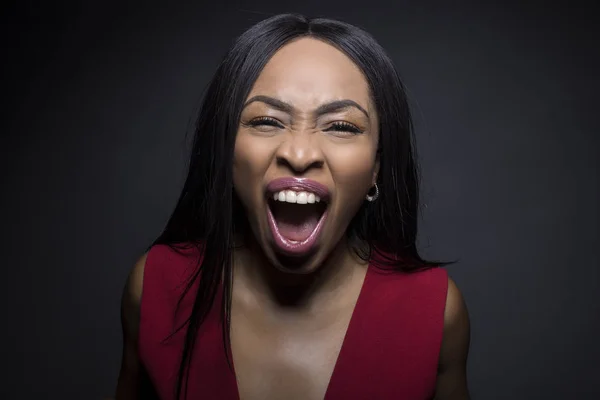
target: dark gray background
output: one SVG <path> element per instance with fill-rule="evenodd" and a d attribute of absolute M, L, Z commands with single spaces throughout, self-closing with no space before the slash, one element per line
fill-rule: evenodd
<path fill-rule="evenodd" d="M 468 372 L 473 399 L 600 399 L 600 344 L 600 285 L 598 254 L 598 107 L 599 67 L 594 7 L 576 3 L 550 4 L 423 2 L 340 2 L 317 6 L 298 0 L 294 2 L 221 2 L 217 5 L 126 5 L 107 2 L 44 4 L 29 1 L 11 5 L 2 12 L 3 90 L 1 154 L 2 272 L 2 378 L 1 399 L 96 399 L 113 392 L 120 362 L 119 299 L 128 269 L 162 228 L 173 207 L 184 176 L 186 152 L 185 136 L 205 85 L 233 38 L 253 23 L 272 14 L 289 11 L 344 19 L 367 29 L 388 49 L 405 80 L 414 108 L 424 181 L 424 210 L 420 244 L 426 256 L 460 260 L 448 269 L 465 295 L 472 320 L 472 345 Z"/>

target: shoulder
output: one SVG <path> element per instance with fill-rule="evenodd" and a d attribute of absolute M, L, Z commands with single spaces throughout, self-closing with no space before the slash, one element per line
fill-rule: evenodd
<path fill-rule="evenodd" d="M 201 246 L 188 243 L 170 245 L 164 244 L 159 244 L 152 246 L 147 254 L 147 259 L 145 268 L 146 274 L 150 276 L 152 281 L 156 279 L 170 281 L 174 279 L 178 281 L 190 275 L 202 260 L 203 256 L 203 251 Z"/>
<path fill-rule="evenodd" d="M 444 325 L 442 343 L 439 356 L 438 375 L 436 385 L 436 394 L 435 399 L 469 399 L 466 371 L 466 367 L 470 342 L 470 323 L 467 308 L 461 292 L 453 280 L 448 277 L 448 285 L 447 296 L 444 314 Z"/>
<path fill-rule="evenodd" d="M 145 275 L 154 275 L 157 269 L 163 269 L 165 265 L 170 265 L 169 261 L 173 258 L 172 251 L 169 246 L 163 245 L 155 245 L 137 259 L 129 272 L 123 293 L 123 304 L 131 306 L 139 306 L 143 293 Z"/>
<path fill-rule="evenodd" d="M 446 298 L 446 302 L 444 314 L 444 337 L 447 334 L 457 334 L 464 335 L 469 333 L 470 324 L 468 312 L 464 297 L 454 281 L 449 276 L 448 279 Z"/>
<path fill-rule="evenodd" d="M 123 291 L 121 302 L 121 318 L 123 338 L 123 348 L 121 366 L 117 383 L 116 394 L 116 399 L 137 398 L 139 394 L 138 390 L 143 382 L 143 367 L 141 363 L 138 350 L 140 319 L 140 313 L 143 283 L 146 262 L 148 254 L 146 253 L 137 259 L 129 273 Z"/>
<path fill-rule="evenodd" d="M 413 299 L 412 304 L 419 303 L 422 307 L 431 308 L 441 319 L 443 310 L 447 295 L 447 291 L 449 283 L 448 276 L 446 269 L 441 267 L 434 267 L 405 271 L 401 271 L 389 268 L 379 266 L 379 264 L 374 264 L 374 268 L 369 269 L 370 281 L 373 281 L 373 285 L 376 289 L 374 294 L 378 296 L 383 296 L 389 299 L 398 298 L 403 302 L 407 297 Z"/>
<path fill-rule="evenodd" d="M 152 318 L 171 313 L 177 308 L 177 304 L 183 301 L 181 296 L 185 296 L 187 302 L 191 292 L 189 290 L 192 286 L 196 287 L 198 283 L 198 273 L 203 259 L 200 247 L 190 244 L 173 245 L 161 244 L 155 244 L 136 262 L 129 277 L 125 295 L 137 306 L 139 315 Z"/>
<path fill-rule="evenodd" d="M 143 280 L 145 268 L 149 252 L 146 252 L 137 259 L 134 264 L 131 270 L 127 279 L 126 289 L 130 295 L 138 299 L 142 296 L 141 295 L 143 284 Z"/>
<path fill-rule="evenodd" d="M 144 316 L 148 317 L 148 311 L 163 313 L 176 302 L 181 291 L 182 277 L 188 266 L 192 265 L 191 259 L 197 259 L 189 249 L 180 251 L 167 245 L 154 245 L 137 259 L 130 270 L 122 293 L 121 304 L 121 320 L 124 334 L 133 341 L 137 340 Z"/>
<path fill-rule="evenodd" d="M 131 333 L 137 333 L 139 321 L 139 314 L 142 295 L 145 266 L 147 261 L 148 253 L 146 253 L 137 259 L 130 271 L 126 281 L 122 296 L 121 305 L 121 311 L 123 326 L 125 330 Z"/>

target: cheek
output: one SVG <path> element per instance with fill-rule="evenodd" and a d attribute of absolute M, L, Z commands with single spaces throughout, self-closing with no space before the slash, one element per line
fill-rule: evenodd
<path fill-rule="evenodd" d="M 264 175 L 268 167 L 268 156 L 265 152 L 265 147 L 258 143 L 256 139 L 248 138 L 248 136 L 240 133 L 236 139 L 233 163 L 233 183 L 235 191 L 242 202 L 248 207 L 261 188 Z"/>
<path fill-rule="evenodd" d="M 337 151 L 329 158 L 329 163 L 336 190 L 344 202 L 352 204 L 361 203 L 372 184 L 373 175 L 375 168 L 375 150 L 368 146 L 353 147 Z"/>

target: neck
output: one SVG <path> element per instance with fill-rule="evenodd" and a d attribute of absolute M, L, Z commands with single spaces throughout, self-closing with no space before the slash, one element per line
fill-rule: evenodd
<path fill-rule="evenodd" d="M 327 258 L 318 266 L 307 273 L 284 272 L 273 265 L 267 258 L 258 244 L 254 241 L 247 242 L 248 244 L 237 249 L 234 258 L 234 285 L 243 292 L 252 297 L 262 305 L 269 304 L 278 308 L 299 310 L 309 308 L 317 301 L 336 298 L 338 293 L 351 282 L 357 269 L 365 267 L 366 263 L 356 256 L 345 240 L 341 240 Z"/>

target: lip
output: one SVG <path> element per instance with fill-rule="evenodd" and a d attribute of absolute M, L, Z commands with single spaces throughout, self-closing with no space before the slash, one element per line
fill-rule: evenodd
<path fill-rule="evenodd" d="M 326 186 L 316 181 L 304 178 L 286 177 L 275 179 L 268 183 L 266 190 L 267 192 L 267 197 L 282 190 L 307 191 L 316 194 L 323 201 L 328 202 L 330 198 L 330 191 Z"/>

